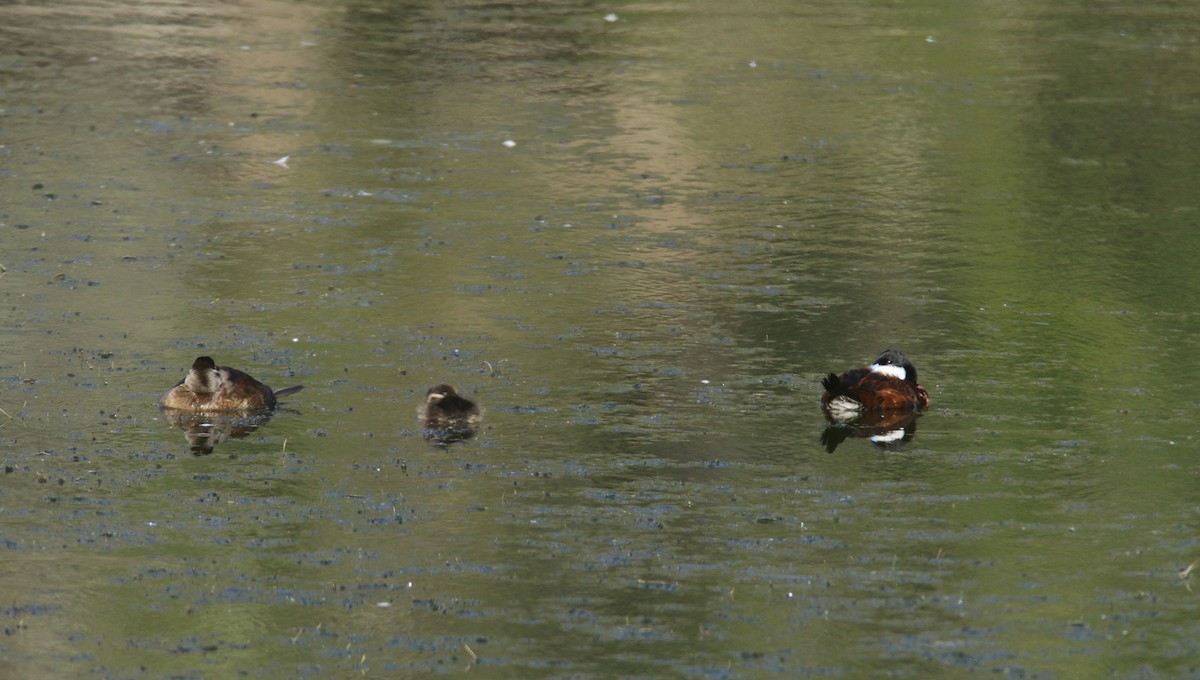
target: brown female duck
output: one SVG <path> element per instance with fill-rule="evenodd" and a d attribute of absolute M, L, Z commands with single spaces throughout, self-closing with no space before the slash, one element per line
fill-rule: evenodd
<path fill-rule="evenodd" d="M 202 356 L 197 358 L 187 376 L 175 386 L 163 394 L 159 401 L 161 408 L 191 411 L 256 411 L 271 410 L 276 407 L 278 398 L 298 392 L 303 386 L 296 386 L 275 391 L 246 373 L 232 368 L 217 366 L 211 357 Z"/>

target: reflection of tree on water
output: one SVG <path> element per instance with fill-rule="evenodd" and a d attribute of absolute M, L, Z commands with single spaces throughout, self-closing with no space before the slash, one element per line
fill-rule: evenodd
<path fill-rule="evenodd" d="M 849 422 L 838 422 L 826 413 L 827 419 L 830 423 L 822 433 L 820 441 L 828 453 L 833 453 L 840 444 L 848 438 L 867 438 L 879 448 L 889 451 L 899 451 L 915 437 L 916 421 L 921 413 L 914 411 L 891 412 L 868 412 Z"/>
<path fill-rule="evenodd" d="M 229 439 L 243 438 L 267 423 L 274 414 L 270 412 L 252 413 L 209 413 L 162 409 L 163 413 L 171 425 L 182 430 L 192 452 L 196 455 L 206 455 L 212 453 L 215 447 Z"/>

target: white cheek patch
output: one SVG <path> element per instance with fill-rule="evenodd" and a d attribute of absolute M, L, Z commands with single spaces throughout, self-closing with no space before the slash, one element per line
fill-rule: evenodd
<path fill-rule="evenodd" d="M 208 394 L 215 390 L 215 383 L 219 382 L 217 371 L 199 371 L 191 370 L 187 376 L 184 383 L 188 389 L 198 394 Z"/>
<path fill-rule="evenodd" d="M 872 364 L 870 368 L 875 373 L 896 378 L 902 381 L 906 379 L 906 371 L 902 366 L 890 365 Z"/>
<path fill-rule="evenodd" d="M 194 372 L 189 373 L 187 384 L 192 390 L 198 394 L 214 394 L 218 392 L 226 381 L 228 374 L 223 368 L 217 368 L 204 371 L 203 377 L 199 376 Z"/>

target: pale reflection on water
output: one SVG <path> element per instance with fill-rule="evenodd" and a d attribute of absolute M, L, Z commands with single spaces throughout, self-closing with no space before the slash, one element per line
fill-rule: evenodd
<path fill-rule="evenodd" d="M 1184 567 L 1193 561 L 1196 344 L 1193 113 L 1197 61 L 1172 27 L 1196 22 L 1193 8 L 973 8 L 973 15 L 857 3 L 590 7 L 568 3 L 387 5 L 255 2 L 205 7 L 108 3 L 8 6 L 0 23 L 0 130 L 0 441 L 4 446 L 4 583 L 11 599 L 0 676 L 384 675 L 471 671 L 521 677 L 943 674 L 1076 675 L 1087 665 L 1118 675 L 1188 673 L 1176 660 L 1198 633 Z M 820 376 L 866 360 L 892 345 L 914 358 L 935 404 L 919 421 L 828 428 L 816 406 Z M 276 385 L 296 377 L 308 387 L 273 418 L 173 419 L 153 407 L 184 361 L 211 350 Z M 414 415 L 428 385 L 449 381 L 484 404 L 488 420 L 466 433 L 427 433 Z"/>
<path fill-rule="evenodd" d="M 272 413 L 244 414 L 183 412 L 166 408 L 162 412 L 165 420 L 182 432 L 193 453 L 197 455 L 206 455 L 212 453 L 215 447 L 231 439 L 243 439 L 270 421 Z"/>

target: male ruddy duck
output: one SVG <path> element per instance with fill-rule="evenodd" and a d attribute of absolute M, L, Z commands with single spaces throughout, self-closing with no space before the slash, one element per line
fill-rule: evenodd
<path fill-rule="evenodd" d="M 925 410 L 929 404 L 928 392 L 918 384 L 916 369 L 906 356 L 897 351 L 889 349 L 880 354 L 869 367 L 854 369 L 838 375 L 831 373 L 821 381 L 825 389 L 820 402 L 828 417 L 836 422 L 847 422 L 859 419 L 864 413 L 885 412 L 915 412 Z"/>
<path fill-rule="evenodd" d="M 419 412 L 419 417 L 432 427 L 459 424 L 475 425 L 481 418 L 481 410 L 474 402 L 460 396 L 454 388 L 447 384 L 438 384 L 428 389 L 426 393 L 426 399 Z"/>
<path fill-rule="evenodd" d="M 277 406 L 277 398 L 301 391 L 301 385 L 275 391 L 242 371 L 226 367 L 217 367 L 212 357 L 202 356 L 197 358 L 187 376 L 178 384 L 163 394 L 158 403 L 162 408 L 192 411 L 253 411 L 272 410 Z"/>

